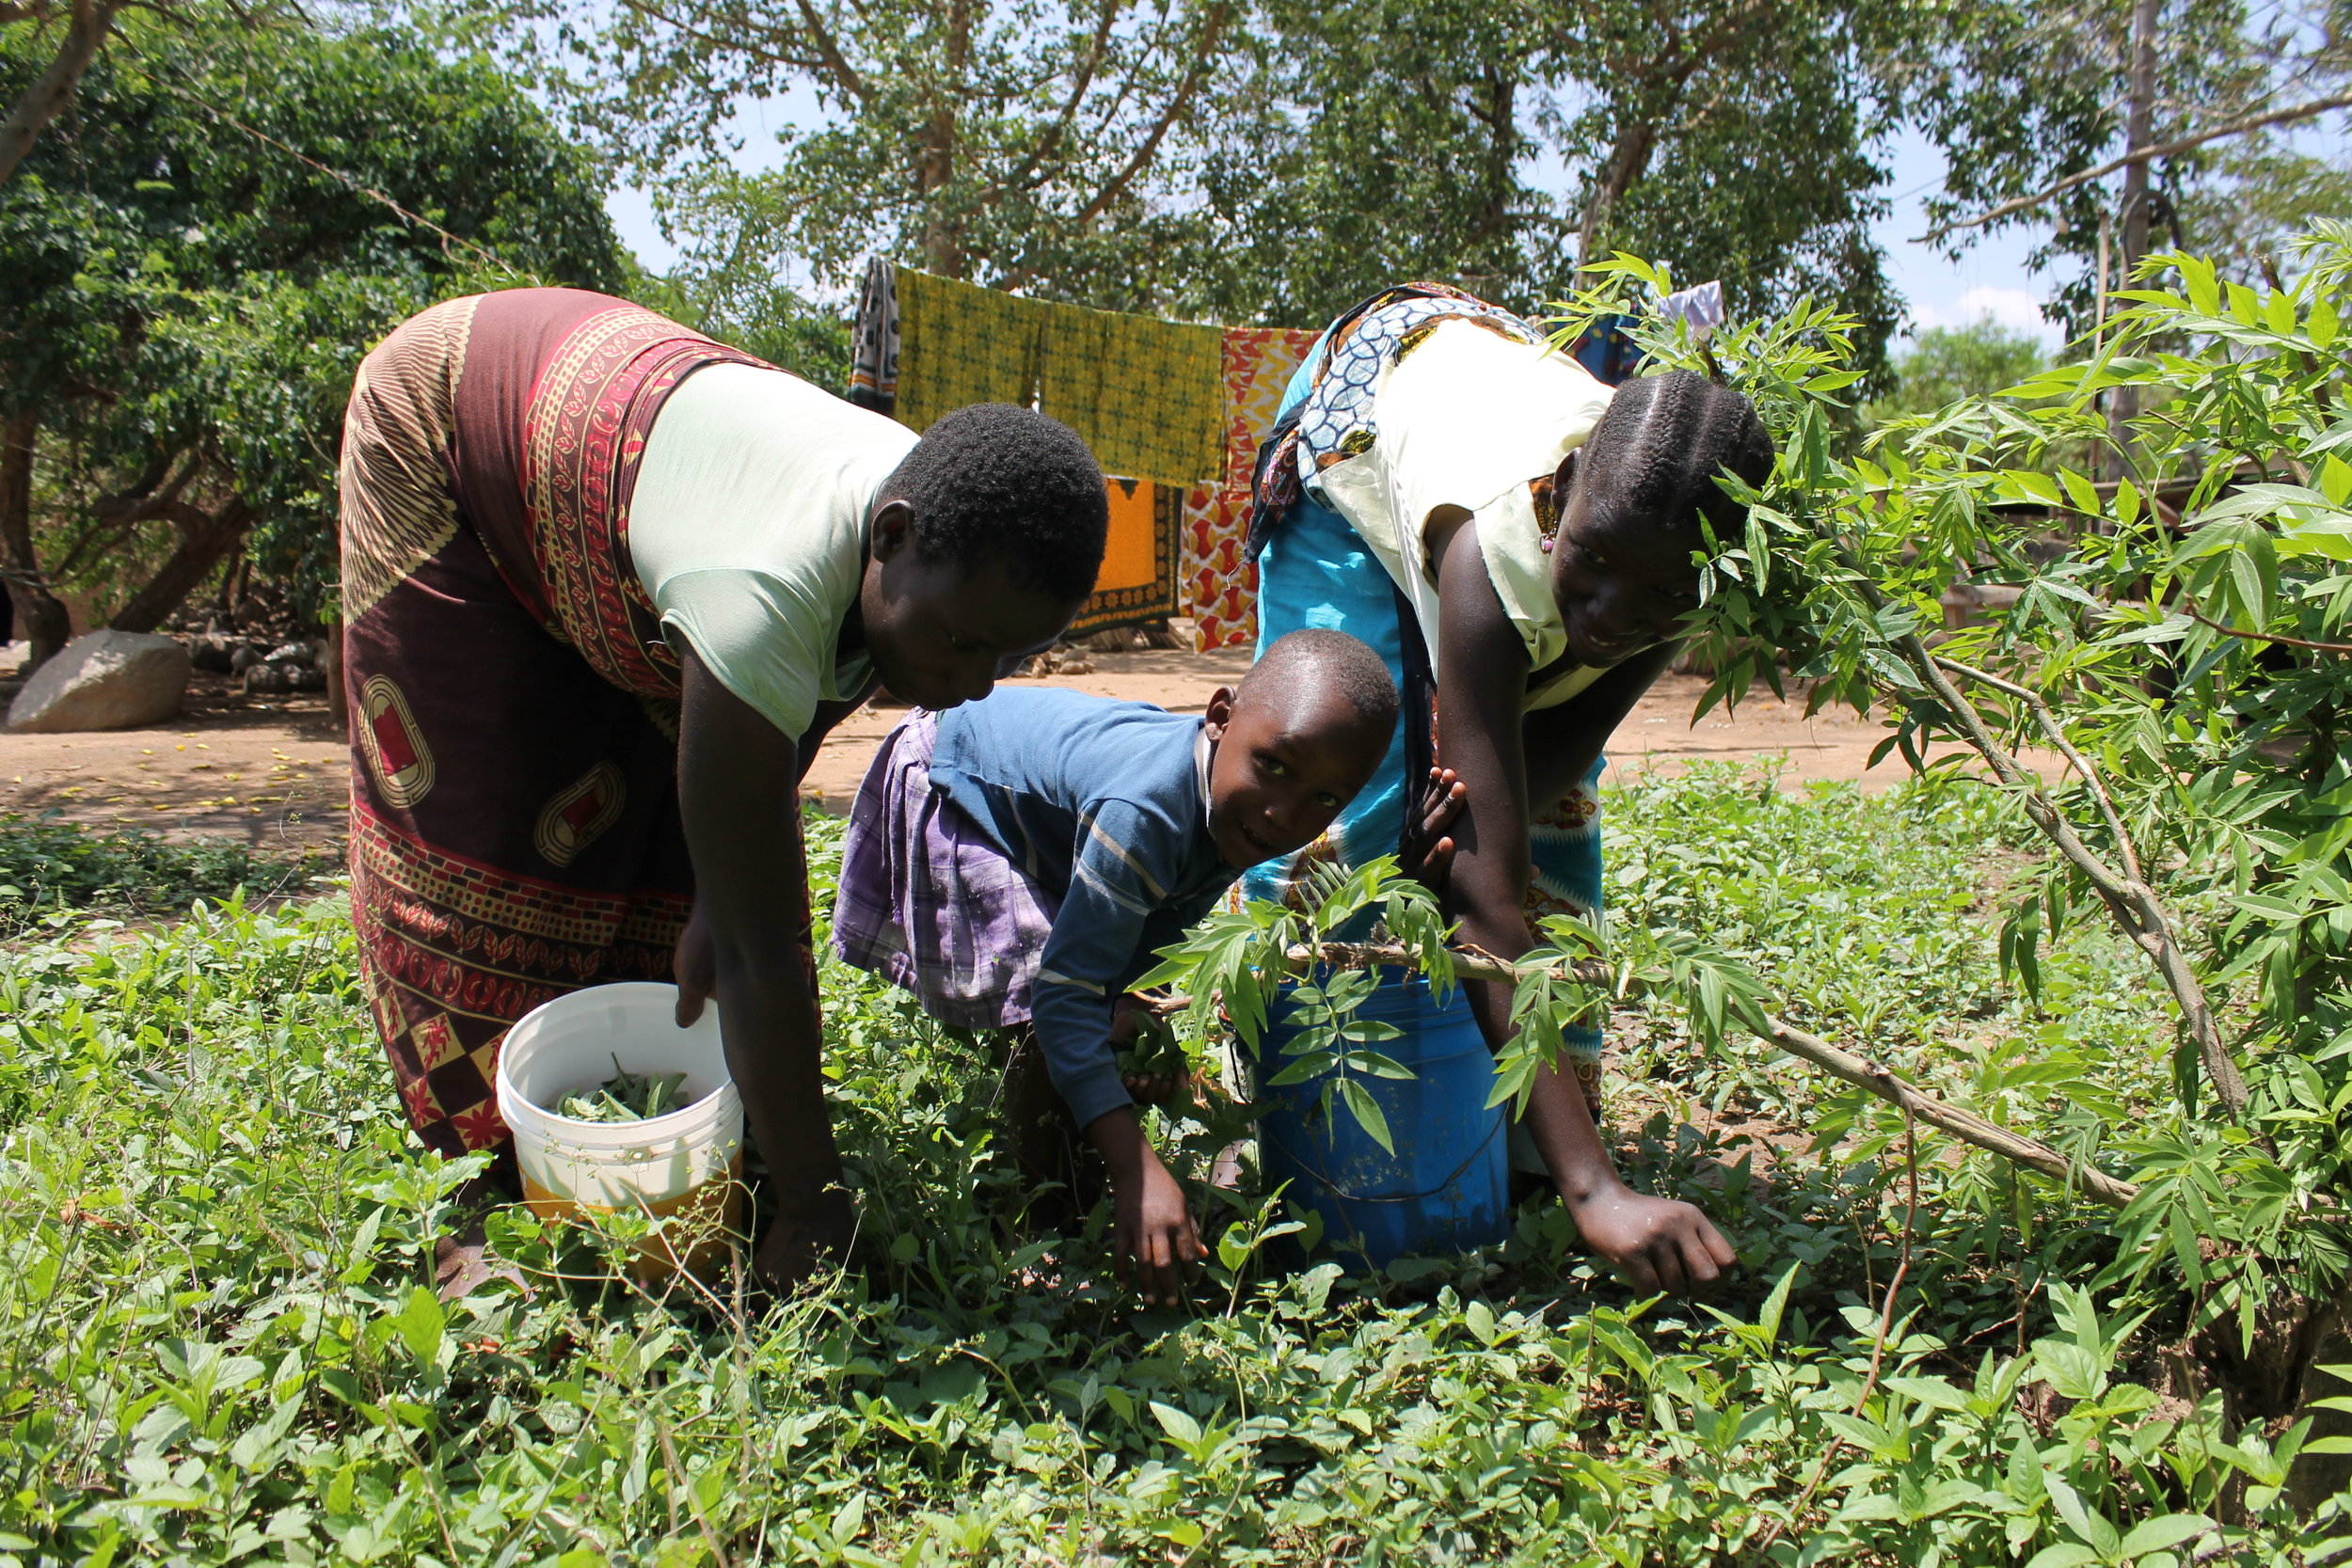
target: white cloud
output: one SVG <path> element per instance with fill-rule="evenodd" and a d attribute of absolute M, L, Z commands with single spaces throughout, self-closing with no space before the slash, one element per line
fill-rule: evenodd
<path fill-rule="evenodd" d="M 1915 297 L 1909 306 L 1913 331 L 1966 326 L 1988 316 L 2003 326 L 2035 335 L 2046 346 L 2054 347 L 2063 340 L 2060 327 L 2042 319 L 2041 298 L 2024 289 L 1979 285 L 1941 300 Z"/>

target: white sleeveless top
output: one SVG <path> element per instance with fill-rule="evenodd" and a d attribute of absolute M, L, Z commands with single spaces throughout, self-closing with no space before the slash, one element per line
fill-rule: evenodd
<path fill-rule="evenodd" d="M 1565 627 L 1549 583 L 1549 564 L 1530 483 L 1550 473 L 1593 433 L 1613 392 L 1556 348 L 1519 342 L 1468 321 L 1448 320 L 1385 370 L 1374 396 L 1375 437 L 1371 448 L 1315 475 L 1325 499 L 1350 522 L 1404 593 L 1423 626 L 1434 673 L 1438 657 L 1439 598 L 1425 535 L 1429 517 L 1441 507 L 1458 507 L 1471 514 L 1489 578 L 1535 670 L 1554 662 L 1566 651 Z M 1589 687 L 1606 669 L 1578 666 L 1527 694 L 1526 711 L 1557 705 Z"/>

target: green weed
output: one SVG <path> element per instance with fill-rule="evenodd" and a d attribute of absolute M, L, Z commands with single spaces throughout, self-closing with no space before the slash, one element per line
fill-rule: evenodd
<path fill-rule="evenodd" d="M 18 935 L 44 911 L 65 908 L 100 910 L 115 915 L 148 916 L 183 910 L 200 898 L 217 902 L 243 889 L 251 897 L 310 893 L 313 879 L 338 869 L 337 857 L 323 853 L 263 854 L 227 840 L 171 841 L 142 832 L 103 832 L 56 818 L 0 813 L 0 936 Z"/>
<path fill-rule="evenodd" d="M 747 1310 L 732 1288 L 645 1296 L 526 1215 L 500 1216 L 494 1237 L 538 1278 L 442 1305 L 429 1287 L 429 1246 L 469 1164 L 424 1155 L 406 1132 L 355 985 L 346 910 L 333 900 L 293 909 L 199 905 L 165 931 L 47 927 L 0 954 L 0 1561 L 594 1563 L 1267 1562 L 2254 1564 L 2318 1560 L 2343 1526 L 2337 1505 L 2292 1506 L 2280 1492 L 2303 1431 L 2226 1430 L 2217 1406 L 2162 1402 L 2149 1375 L 2158 1329 L 2074 1286 L 2111 1245 L 2106 1214 L 2015 1189 L 1927 1137 L 1913 1147 L 1760 1055 L 1697 1055 L 1666 1013 L 1624 1015 L 1614 1096 L 1632 1179 L 1706 1202 L 1747 1267 L 1708 1304 L 1638 1303 L 1578 1255 L 1557 1207 L 1530 1206 L 1507 1247 L 1349 1278 L 1330 1262 L 1281 1275 L 1257 1251 L 1283 1221 L 1253 1193 L 1216 1201 L 1218 1252 L 1187 1312 L 1136 1312 L 1109 1279 L 1101 1212 L 1070 1235 L 1030 1222 L 1028 1192 L 996 1144 L 992 1043 L 934 1026 L 898 993 L 830 967 L 828 1078 L 864 1227 L 854 1267 L 799 1301 Z M 2044 1027 L 1999 985 L 1986 902 L 2004 876 L 2002 807 L 1970 792 L 1779 796 L 1754 775 L 1722 771 L 1610 795 L 1619 920 L 1667 911 L 1827 1009 L 1868 1002 L 1886 1038 L 1913 1037 L 1929 1074 L 1965 1075 L 1979 1037 Z M 2095 935 L 2065 937 L 2043 958 L 2086 999 L 2084 1050 L 2153 1050 L 2096 1003 L 2125 982 Z M 1638 1109 L 1661 1094 L 1703 1111 L 1717 1095 L 1801 1134 L 1769 1147 Z M 2047 1133 L 2070 1114 L 2065 1093 L 2018 1083 L 2000 1096 L 2018 1121 Z M 1197 1180 L 1221 1134 L 1204 1121 L 1170 1121 L 1160 1139 Z M 838 832 L 812 830 L 823 888 Z M 1856 993 L 1866 941 L 1885 990 Z M 1819 908 L 1835 885 L 1851 918 Z"/>

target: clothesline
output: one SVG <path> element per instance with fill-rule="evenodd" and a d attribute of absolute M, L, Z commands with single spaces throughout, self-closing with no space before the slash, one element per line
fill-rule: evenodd
<path fill-rule="evenodd" d="M 920 431 L 941 415 L 972 403 L 1000 402 L 1039 408 L 1076 429 L 1110 476 L 1111 531 L 1096 593 L 1072 625 L 1073 634 L 1180 616 L 1193 620 L 1198 651 L 1255 645 L 1256 565 L 1245 549 L 1250 488 L 1257 451 L 1275 422 L 1283 390 L 1318 339 L 1317 330 L 1197 325 L 1029 299 L 920 272 L 878 257 L 869 261 L 860 295 L 849 398 Z M 1597 377 L 1613 385 L 1632 372 L 1639 359 L 1620 321 L 1600 323 L 1568 350 Z M 1723 321 L 1722 286 L 1709 282 L 1657 301 L 1653 311 L 1680 316 L 1702 337 Z"/>

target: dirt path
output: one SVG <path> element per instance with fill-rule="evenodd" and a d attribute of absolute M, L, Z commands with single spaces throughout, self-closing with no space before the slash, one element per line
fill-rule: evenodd
<path fill-rule="evenodd" d="M 77 735 L 0 735 L 0 813 L 56 813 L 73 821 L 180 834 L 232 835 L 257 847 L 326 845 L 343 832 L 349 752 L 321 696 L 246 698 L 222 677 L 199 676 L 186 713 L 169 727 Z M 1668 676 L 1645 697 L 1619 730 L 1610 752 L 1618 777 L 1649 771 L 1671 775 L 1696 759 L 1785 756 L 1784 788 L 1820 780 L 1859 781 L 1867 790 L 1887 788 L 1906 774 L 1899 759 L 1869 769 L 1868 753 L 1887 733 L 1875 721 L 1837 709 L 1806 720 L 1801 708 L 1759 690 L 1728 718 L 1719 710 L 1693 724 L 1691 716 L 1705 683 L 1694 677 Z M 1237 681 L 1248 667 L 1247 654 L 1089 653 L 1093 673 L 1053 676 L 1044 682 L 1188 712 L 1201 711 L 1217 686 Z M 834 813 L 846 812 L 877 744 L 904 710 L 868 707 L 842 725 L 820 751 L 805 783 L 803 794 Z"/>

